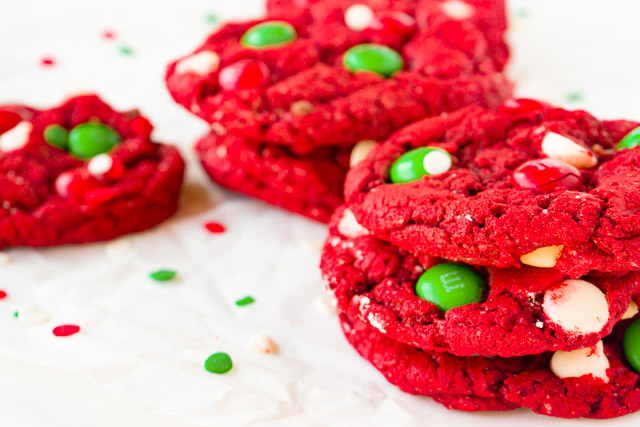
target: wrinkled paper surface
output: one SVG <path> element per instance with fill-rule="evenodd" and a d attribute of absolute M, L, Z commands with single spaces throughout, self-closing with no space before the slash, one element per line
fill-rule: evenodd
<path fill-rule="evenodd" d="M 155 139 L 179 144 L 190 165 L 180 214 L 152 231 L 130 237 L 131 251 L 106 250 L 107 243 L 43 250 L 23 249 L 8 250 L 14 262 L 0 268 L 0 287 L 10 294 L 0 305 L 0 425 L 15 427 L 135 426 L 322 425 L 502 426 L 567 423 L 521 410 L 503 414 L 470 414 L 448 411 L 429 399 L 406 395 L 389 384 L 345 343 L 334 315 L 323 304 L 318 263 L 324 227 L 215 187 L 207 181 L 189 148 L 207 127 L 172 102 L 163 85 L 165 64 L 195 48 L 214 27 L 205 19 L 208 12 L 223 18 L 259 16 L 261 0 L 110 1 L 62 0 L 0 0 L 0 102 L 21 102 L 43 107 L 55 105 L 71 94 L 96 91 L 118 109 L 140 108 L 156 125 Z M 637 1 L 557 1 L 513 0 L 511 4 L 513 60 L 508 72 L 519 84 L 518 95 L 539 98 L 571 108 L 586 108 L 606 119 L 623 117 L 640 120 L 638 65 Z M 24 327 L 13 316 L 14 310 L 33 305 L 46 309 L 53 321 L 41 326 Z M 219 376 L 204 371 L 203 361 L 218 350 L 231 354 L 235 367 L 229 374 Z M 281 349 L 278 355 L 263 355 L 244 348 L 245 341 L 260 331 L 271 337 Z M 161 284 L 148 279 L 148 273 L 162 267 L 178 270 L 178 280 Z M 68 338 L 54 338 L 51 328 L 62 323 L 79 323 L 83 332 Z M 228 232 L 217 235 L 207 233 L 201 225 L 208 220 L 226 224 Z M 635 425 L 640 415 L 609 421 L 608 425 Z M 249 294 L 257 300 L 251 306 L 237 307 L 233 302 Z M 57 65 L 46 68 L 38 64 L 43 57 L 53 57 Z M 117 38 L 108 41 L 101 36 L 105 30 L 115 31 Z M 120 46 L 133 48 L 133 56 L 119 53 Z"/>

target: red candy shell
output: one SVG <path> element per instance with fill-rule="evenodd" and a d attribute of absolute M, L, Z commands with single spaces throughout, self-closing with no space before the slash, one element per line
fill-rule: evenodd
<path fill-rule="evenodd" d="M 369 26 L 365 31 L 370 34 L 374 34 L 380 36 L 398 36 L 404 38 L 409 38 L 416 32 L 416 23 L 413 17 L 405 13 L 397 11 L 386 11 L 377 13 Z"/>
<path fill-rule="evenodd" d="M 270 79 L 270 72 L 267 66 L 263 63 L 259 61 L 247 60 L 241 60 L 222 69 L 219 74 L 219 83 L 222 89 L 229 91 L 236 90 L 259 88 L 267 84 Z"/>
<path fill-rule="evenodd" d="M 12 112 L 6 111 L 0 111 L 0 133 L 3 133 L 11 129 L 17 125 L 23 119 L 17 114 Z"/>
<path fill-rule="evenodd" d="M 516 188 L 525 189 L 530 189 L 540 193 L 552 192 L 560 188 L 565 188 L 571 190 L 577 188 L 581 182 L 581 175 L 579 170 L 573 166 L 561 161 L 550 159 L 539 159 L 526 162 L 518 167 L 512 174 L 512 183 Z"/>

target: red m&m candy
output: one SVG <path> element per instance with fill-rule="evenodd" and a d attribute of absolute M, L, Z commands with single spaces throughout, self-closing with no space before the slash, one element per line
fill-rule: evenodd
<path fill-rule="evenodd" d="M 365 31 L 370 35 L 375 35 L 381 37 L 388 36 L 395 36 L 405 38 L 411 37 L 416 32 L 416 23 L 413 17 L 405 13 L 398 11 L 383 11 L 375 14 L 374 18 Z"/>
<path fill-rule="evenodd" d="M 22 121 L 21 117 L 17 114 L 12 112 L 6 111 L 0 111 L 0 133 L 3 133 L 13 128 L 17 125 Z"/>
<path fill-rule="evenodd" d="M 561 188 L 565 188 L 571 190 L 577 188 L 581 182 L 581 175 L 579 170 L 573 166 L 561 161 L 552 159 L 539 159 L 526 162 L 518 167 L 512 174 L 512 183 L 516 188 L 533 190 L 539 193 L 551 192 Z"/>
<path fill-rule="evenodd" d="M 520 99 L 510 99 L 506 100 L 498 107 L 498 111 L 502 114 L 515 118 L 523 118 L 535 114 L 539 111 L 544 108 L 543 104 L 535 100 L 522 98 Z"/>
<path fill-rule="evenodd" d="M 79 170 L 71 170 L 62 173 L 56 178 L 54 186 L 57 193 L 60 197 L 67 199 L 71 199 L 79 201 L 84 201 L 86 193 L 99 185 L 98 181 L 87 173 L 83 173 Z"/>
<path fill-rule="evenodd" d="M 241 60 L 222 69 L 219 74 L 219 83 L 222 89 L 229 91 L 233 90 L 252 89 L 261 87 L 269 83 L 270 79 L 270 70 L 263 62 L 251 60 Z"/>

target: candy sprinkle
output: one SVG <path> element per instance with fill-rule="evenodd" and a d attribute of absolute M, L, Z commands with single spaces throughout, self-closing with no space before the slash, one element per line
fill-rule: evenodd
<path fill-rule="evenodd" d="M 6 291 L 2 290 L 0 290 L 0 300 L 5 299 L 7 298 L 7 294 Z"/>
<path fill-rule="evenodd" d="M 115 39 L 116 35 L 115 32 L 109 30 L 105 30 L 102 34 L 102 37 L 107 40 L 111 40 Z"/>
<path fill-rule="evenodd" d="M 65 337 L 73 335 L 79 332 L 81 328 L 77 325 L 69 324 L 66 325 L 62 325 L 58 326 L 53 329 L 53 334 L 58 337 Z"/>
<path fill-rule="evenodd" d="M 233 365 L 232 361 L 229 355 L 225 353 L 220 352 L 211 355 L 205 362 L 204 365 L 205 369 L 211 373 L 222 374 L 229 372 L 232 369 Z"/>
<path fill-rule="evenodd" d="M 158 270 L 154 272 L 150 273 L 150 278 L 156 281 L 161 282 L 168 281 L 174 279 L 176 275 L 176 272 L 172 270 L 166 270 L 162 269 L 164 270 Z"/>
<path fill-rule="evenodd" d="M 567 94 L 567 100 L 570 102 L 579 102 L 583 100 L 583 94 L 579 92 L 575 92 Z"/>
<path fill-rule="evenodd" d="M 128 46 L 124 45 L 119 47 L 119 51 L 122 55 L 129 56 L 133 55 L 134 53 L 134 49 Z"/>
<path fill-rule="evenodd" d="M 216 234 L 225 232 L 226 230 L 225 226 L 219 223 L 215 222 L 209 222 L 204 225 L 204 226 L 206 230 L 212 233 Z"/>
<path fill-rule="evenodd" d="M 250 296 L 247 296 L 243 298 L 238 300 L 237 300 L 235 304 L 238 306 L 244 306 L 249 305 L 255 302 L 254 298 Z"/>
<path fill-rule="evenodd" d="M 205 15 L 205 19 L 208 23 L 212 24 L 216 24 L 219 20 L 219 18 L 217 14 L 213 13 L 208 13 Z"/>
<path fill-rule="evenodd" d="M 55 65 L 55 61 L 53 58 L 47 57 L 45 57 L 41 59 L 41 65 L 46 67 L 50 67 Z"/>

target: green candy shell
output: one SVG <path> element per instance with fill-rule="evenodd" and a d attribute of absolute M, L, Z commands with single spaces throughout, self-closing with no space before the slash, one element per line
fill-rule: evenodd
<path fill-rule="evenodd" d="M 626 135 L 619 143 L 617 147 L 618 150 L 627 149 L 633 148 L 640 145 L 640 127 L 637 127 Z"/>
<path fill-rule="evenodd" d="M 241 44 L 247 47 L 257 49 L 270 48 L 284 45 L 297 39 L 297 33 L 294 27 L 289 23 L 282 21 L 269 21 L 254 26 L 247 31 L 241 38 Z"/>
<path fill-rule="evenodd" d="M 640 373 L 640 319 L 637 319 L 628 326 L 624 334 L 623 341 L 624 352 L 627 360 L 634 370 L 638 373 Z"/>
<path fill-rule="evenodd" d="M 69 142 L 69 132 L 65 128 L 60 125 L 56 124 L 51 124 L 46 127 L 43 133 L 43 137 L 48 144 L 56 147 L 62 149 L 67 149 Z"/>
<path fill-rule="evenodd" d="M 343 65 L 349 70 L 353 72 L 372 72 L 385 77 L 390 77 L 397 72 L 404 68 L 404 60 L 396 51 L 384 45 L 368 44 L 362 44 L 350 48 L 345 54 L 343 58 Z"/>
<path fill-rule="evenodd" d="M 85 159 L 91 158 L 103 153 L 107 153 L 116 145 L 122 141 L 122 139 L 118 132 L 110 126 L 100 123 L 84 123 L 73 128 L 69 134 L 69 151 L 76 156 Z"/>
<path fill-rule="evenodd" d="M 428 301 L 436 305 L 441 310 L 446 311 L 452 308 L 474 303 L 481 301 L 485 290 L 485 286 L 483 278 L 474 270 L 464 265 L 452 263 L 443 263 L 432 267 L 422 274 L 416 285 L 416 293 L 419 297 Z"/>

